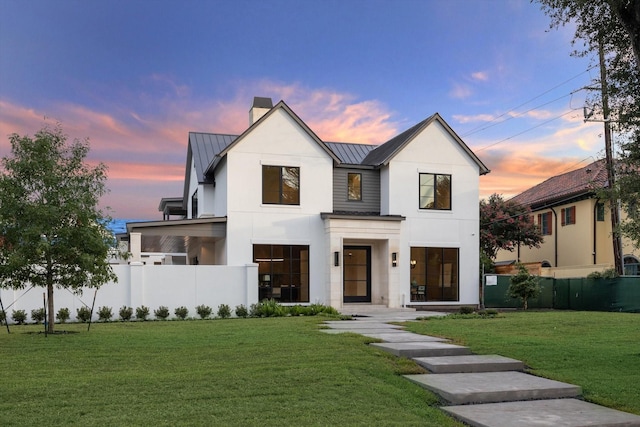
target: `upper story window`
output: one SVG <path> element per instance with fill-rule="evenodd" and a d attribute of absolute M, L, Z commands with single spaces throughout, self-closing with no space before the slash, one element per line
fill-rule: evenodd
<path fill-rule="evenodd" d="M 563 208 L 561 211 L 561 224 L 562 226 L 574 224 L 576 223 L 576 211 L 575 206 L 574 206 L 567 208 Z"/>
<path fill-rule="evenodd" d="M 552 235 L 552 216 L 551 212 L 545 212 L 547 213 L 538 214 L 538 224 L 540 228 L 542 236 L 543 235 Z"/>
<path fill-rule="evenodd" d="M 300 167 L 272 166 L 268 166 L 262 165 L 262 204 L 300 205 Z"/>
<path fill-rule="evenodd" d="M 438 174 L 420 173 L 419 176 L 419 209 L 444 210 L 451 210 L 451 175 Z"/>
<path fill-rule="evenodd" d="M 599 221 L 605 221 L 605 207 L 603 203 L 597 203 L 596 206 L 596 220 Z"/>
<path fill-rule="evenodd" d="M 353 201 L 362 201 L 362 174 L 358 173 L 348 173 L 348 200 Z"/>

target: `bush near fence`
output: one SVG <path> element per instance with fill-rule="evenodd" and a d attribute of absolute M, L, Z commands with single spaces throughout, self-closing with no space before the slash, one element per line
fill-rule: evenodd
<path fill-rule="evenodd" d="M 590 311 L 625 312 L 640 312 L 640 276 L 625 276 L 613 279 L 594 279 L 580 278 L 560 279 L 544 277 L 540 277 L 541 292 L 539 296 L 528 301 L 529 309 L 560 309 Z M 510 283 L 510 275 L 497 275 L 497 285 L 484 286 L 484 304 L 486 308 L 521 308 L 522 304 L 520 300 L 508 297 L 507 290 Z"/>

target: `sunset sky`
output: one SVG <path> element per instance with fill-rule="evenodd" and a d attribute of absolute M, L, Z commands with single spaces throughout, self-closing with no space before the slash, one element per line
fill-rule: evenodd
<path fill-rule="evenodd" d="M 537 5 L 525 0 L 241 0 L 215 1 L 191 0 L 0 0 L 0 157 L 11 153 L 7 135 L 14 133 L 32 135 L 44 125 L 60 122 L 70 138 L 90 138 L 90 160 L 108 164 L 110 194 L 102 200 L 114 218 L 162 219 L 157 209 L 160 198 L 182 196 L 188 131 L 240 134 L 248 125 L 248 111 L 254 96 L 272 97 L 274 103 L 282 99 L 325 141 L 381 143 L 437 111 L 493 172 L 481 178 L 481 197 L 497 192 L 508 198 L 551 176 L 580 167 L 603 156 L 602 123 L 583 123 L 584 89 L 598 75 L 592 58 L 571 58 L 573 28 L 549 29 L 549 20 Z"/>

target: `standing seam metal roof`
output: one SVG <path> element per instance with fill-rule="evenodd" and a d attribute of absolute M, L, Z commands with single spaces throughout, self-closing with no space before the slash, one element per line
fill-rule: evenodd
<path fill-rule="evenodd" d="M 205 174 L 206 169 L 213 159 L 237 138 L 237 135 L 218 134 L 194 132 L 189 132 L 189 143 L 191 148 L 193 161 L 195 166 L 198 182 L 202 183 L 207 181 Z"/>

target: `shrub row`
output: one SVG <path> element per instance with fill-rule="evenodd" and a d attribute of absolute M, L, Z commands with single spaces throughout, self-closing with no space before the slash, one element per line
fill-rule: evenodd
<path fill-rule="evenodd" d="M 335 316 L 339 315 L 338 311 L 332 307 L 320 304 L 285 306 L 272 299 L 253 304 L 248 309 L 243 304 L 235 307 L 235 316 L 240 318 L 255 317 L 313 316 L 321 314 Z M 112 321 L 114 314 L 111 307 L 103 306 L 98 308 L 97 313 L 99 321 L 105 322 Z M 132 307 L 122 306 L 118 312 L 118 320 L 123 321 L 132 321 L 134 312 Z M 226 304 L 220 304 L 216 312 L 217 318 L 226 319 L 232 317 L 232 309 Z M 82 307 L 76 310 L 77 320 L 84 323 L 90 321 L 91 313 L 89 307 Z M 12 319 L 18 325 L 26 323 L 28 313 L 24 310 L 12 310 Z M 150 315 L 150 309 L 143 305 L 135 309 L 135 320 L 146 321 Z M 161 306 L 152 312 L 156 320 L 167 320 L 170 315 L 169 307 Z M 200 319 L 209 319 L 214 311 L 211 307 L 204 305 L 200 305 L 195 308 Z M 45 312 L 43 307 L 31 311 L 31 318 L 35 324 L 45 321 Z M 61 323 L 65 323 L 70 317 L 69 308 L 60 308 L 55 317 Z M 190 311 L 182 305 L 174 310 L 175 317 L 180 320 L 186 320 Z M 0 323 L 5 320 L 4 313 L 0 312 Z"/>

